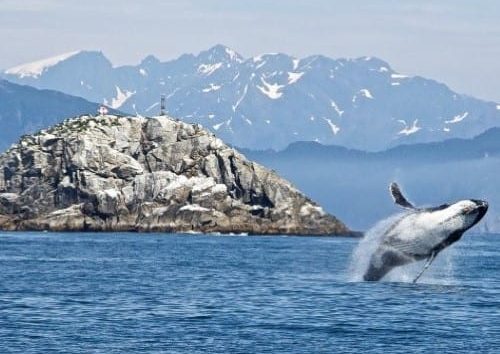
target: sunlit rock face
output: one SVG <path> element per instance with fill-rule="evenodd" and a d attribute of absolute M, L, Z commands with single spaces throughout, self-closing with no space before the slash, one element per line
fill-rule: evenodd
<path fill-rule="evenodd" d="M 147 118 L 108 116 L 83 116 L 69 120 L 33 135 L 24 136 L 0 157 L 0 228 L 5 230 L 116 231 L 211 232 L 231 233 L 320 235 L 350 233 L 348 228 L 273 172 L 249 160 L 199 125 L 188 124 L 166 117 Z"/>

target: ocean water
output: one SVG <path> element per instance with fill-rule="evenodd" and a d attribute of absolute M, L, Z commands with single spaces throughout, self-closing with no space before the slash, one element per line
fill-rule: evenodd
<path fill-rule="evenodd" d="M 417 284 L 409 283 L 407 278 L 375 283 L 353 281 L 351 256 L 359 240 L 347 238 L 263 237 L 146 234 L 19 233 L 0 233 L 0 353 L 126 353 L 130 352 L 183 353 L 340 353 L 345 352 L 384 353 L 498 353 L 500 349 L 500 235 L 484 235 L 466 234 L 462 240 L 441 254 Z M 418 266 L 405 272 L 418 272 Z"/>

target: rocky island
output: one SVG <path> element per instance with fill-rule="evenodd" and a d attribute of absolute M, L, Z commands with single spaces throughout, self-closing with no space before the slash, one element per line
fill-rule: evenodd
<path fill-rule="evenodd" d="M 328 235 L 350 233 L 349 229 L 335 217 L 326 213 L 320 207 L 275 173 L 249 160 L 199 125 L 180 122 L 165 116 L 151 118 L 104 115 L 96 117 L 84 116 L 74 118 L 32 135 L 23 136 L 20 141 L 0 156 L 0 230 L 101 231 L 215 232 L 225 233 Z"/>

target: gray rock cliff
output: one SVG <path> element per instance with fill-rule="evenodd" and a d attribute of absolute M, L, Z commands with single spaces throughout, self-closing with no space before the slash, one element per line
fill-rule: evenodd
<path fill-rule="evenodd" d="M 107 116 L 84 116 L 69 120 L 33 135 L 23 136 L 20 141 L 0 156 L 0 229 L 10 230 L 97 231 L 219 232 L 228 233 L 329 235 L 350 233 L 345 225 L 302 194 L 289 183 L 273 172 L 249 160 L 198 125 L 188 124 L 165 117 L 150 118 Z"/>

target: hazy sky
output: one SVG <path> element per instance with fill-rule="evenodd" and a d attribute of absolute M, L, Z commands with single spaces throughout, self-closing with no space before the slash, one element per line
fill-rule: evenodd
<path fill-rule="evenodd" d="M 0 57 L 0 68 L 7 68 L 14 65 L 78 49 L 100 49 L 115 64 L 134 64 L 150 53 L 163 60 L 172 59 L 185 52 L 197 53 L 219 43 L 227 45 L 246 57 L 268 52 L 285 52 L 299 57 L 315 54 L 322 54 L 334 57 L 376 56 L 389 62 L 394 69 L 407 74 L 420 75 L 443 82 L 458 92 L 500 102 L 500 1 L 496 0 L 410 0 L 340 0 L 253 0 L 249 1 L 225 0 L 141 0 L 0 0 L 0 40 L 3 48 Z"/>

